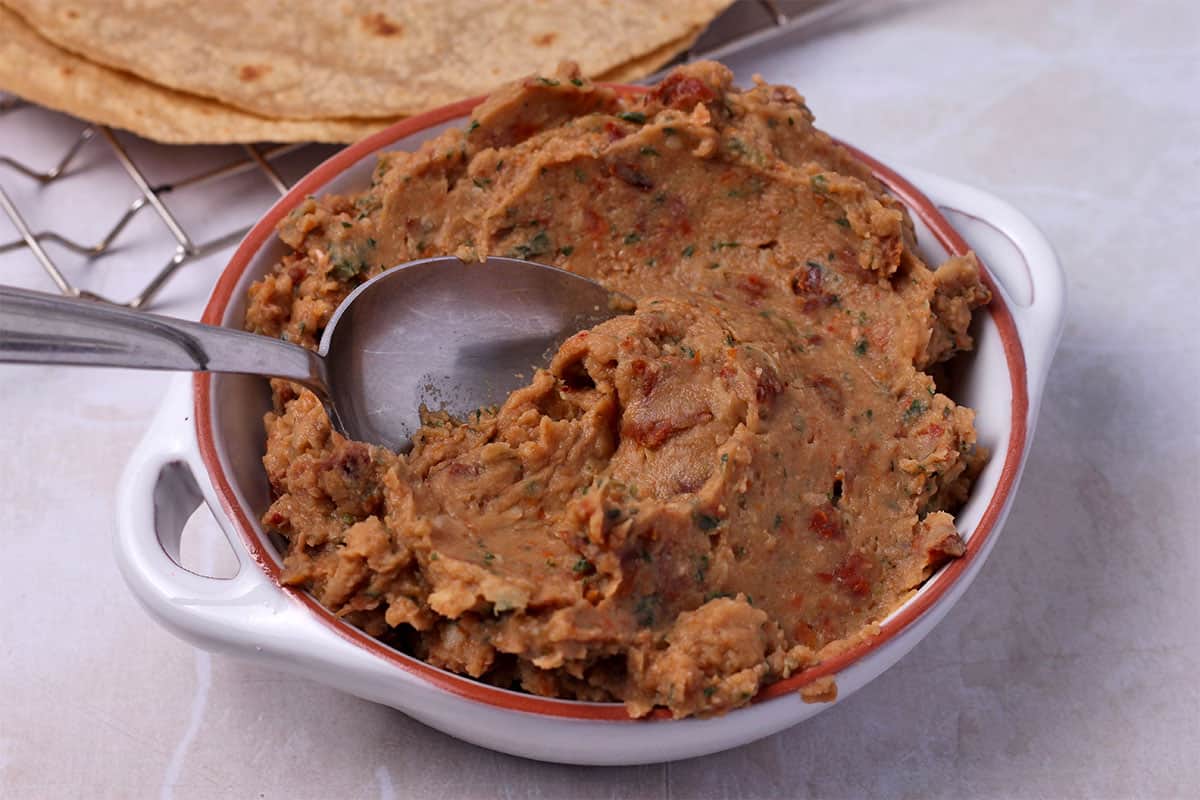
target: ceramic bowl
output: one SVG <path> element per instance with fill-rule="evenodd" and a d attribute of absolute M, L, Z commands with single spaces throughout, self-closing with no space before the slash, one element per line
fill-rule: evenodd
<path fill-rule="evenodd" d="M 152 616 L 174 633 L 205 649 L 246 657 L 395 708 L 435 728 L 482 746 L 535 759 L 578 764 L 637 764 L 697 756 L 740 745 L 795 725 L 830 706 L 803 702 L 797 689 L 822 676 L 835 676 L 841 701 L 889 667 L 917 644 L 961 597 L 996 543 L 1024 465 L 1047 372 L 1065 313 L 1063 277 L 1050 245 L 1029 220 L 1005 203 L 981 191 L 913 169 L 897 172 L 863 155 L 878 176 L 911 211 L 924 257 L 932 264 L 973 247 L 984 263 L 995 299 L 976 321 L 977 349 L 960 363 L 951 395 L 977 410 L 978 437 L 994 453 L 956 520 L 967 542 L 967 554 L 940 569 L 915 595 L 883 621 L 877 637 L 813 668 L 767 687 L 751 704 L 720 717 L 674 721 L 662 715 L 639 721 L 628 720 L 622 705 L 553 700 L 493 687 L 441 670 L 388 647 L 336 618 L 306 593 L 279 585 L 280 556 L 257 520 L 269 503 L 269 488 L 260 460 L 265 446 L 261 418 L 270 403 L 265 380 L 231 375 L 183 375 L 174 381 L 151 428 L 131 460 L 120 487 L 116 552 L 125 580 Z M 285 252 L 273 233 L 277 221 L 308 195 L 365 188 L 379 150 L 410 148 L 465 120 L 477 99 L 411 118 L 338 153 L 303 179 L 251 229 L 221 276 L 202 319 L 208 323 L 240 328 L 248 288 Z M 209 578 L 180 567 L 179 544 L 184 523 L 202 502 L 210 506 L 237 556 L 240 569 L 232 579 Z"/>

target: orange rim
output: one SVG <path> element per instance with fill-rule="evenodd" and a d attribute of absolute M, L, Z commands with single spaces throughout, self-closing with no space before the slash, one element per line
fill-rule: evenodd
<path fill-rule="evenodd" d="M 277 587 L 327 628 L 346 641 L 454 695 L 504 709 L 577 720 L 634 722 L 618 703 L 586 703 L 545 698 L 502 689 L 447 672 L 391 648 L 341 620 L 305 592 L 281 584 L 279 567 L 257 533 L 253 518 L 239 502 L 220 461 L 212 425 L 210 373 L 197 373 L 194 377 L 195 418 L 199 450 L 223 509 L 234 523 L 248 553 Z M 1012 396 L 1011 431 L 998 484 L 968 542 L 965 555 L 945 566 L 925 584 L 921 593 L 881 625 L 878 634 L 817 665 L 764 688 L 752 702 L 756 704 L 787 695 L 819 678 L 837 674 L 893 639 L 934 606 L 969 569 L 994 534 L 998 520 L 1014 488 L 1027 436 L 1028 396 L 1024 353 L 1011 314 L 985 266 L 982 277 L 994 296 L 987 308 L 998 328 L 1010 376 Z M 238 247 L 216 285 L 201 319 L 207 324 L 220 325 L 237 284 L 255 254 L 267 243 L 279 221 L 304 199 L 364 157 L 430 127 L 466 115 L 486 98 L 474 97 L 403 120 L 340 151 L 305 176 L 256 223 Z M 922 192 L 888 167 L 855 148 L 842 144 L 866 165 L 885 186 L 927 225 L 940 244 L 952 255 L 968 253 L 966 242 Z M 614 85 L 620 93 L 644 93 L 645 87 Z M 669 721 L 670 713 L 660 707 L 649 718 Z"/>

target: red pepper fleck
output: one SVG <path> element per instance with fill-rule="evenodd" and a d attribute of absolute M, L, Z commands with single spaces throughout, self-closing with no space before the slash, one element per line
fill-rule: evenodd
<path fill-rule="evenodd" d="M 763 367 L 759 375 L 756 383 L 755 392 L 756 400 L 761 404 L 765 403 L 774 398 L 783 391 L 784 385 L 774 370 L 769 367 Z"/>
<path fill-rule="evenodd" d="M 809 525 L 810 529 L 822 537 L 828 539 L 840 539 L 844 537 L 844 531 L 837 513 L 830 504 L 815 510 L 810 519 Z"/>
<path fill-rule="evenodd" d="M 690 111 L 699 103 L 706 103 L 714 99 L 716 95 L 712 88 L 697 78 L 680 74 L 675 74 L 669 76 L 650 93 L 651 98 L 667 106 L 681 110 Z"/>
<path fill-rule="evenodd" d="M 853 594 L 862 597 L 869 596 L 871 589 L 871 581 L 869 575 L 872 565 L 869 559 L 862 554 L 857 552 L 849 555 L 835 570 L 834 575 L 836 581 Z"/>
<path fill-rule="evenodd" d="M 760 276 L 755 274 L 740 276 L 737 287 L 754 299 L 759 299 L 763 297 L 768 288 L 768 283 Z"/>

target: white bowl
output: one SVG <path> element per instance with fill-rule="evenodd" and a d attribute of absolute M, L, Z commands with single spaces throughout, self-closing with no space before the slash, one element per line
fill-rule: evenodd
<path fill-rule="evenodd" d="M 1064 317 L 1064 280 L 1051 247 L 1029 220 L 999 199 L 960 184 L 913 170 L 904 173 L 914 182 L 863 156 L 913 215 L 923 255 L 931 264 L 967 249 L 966 238 L 984 262 L 995 300 L 977 319 L 977 350 L 962 360 L 951 395 L 977 410 L 978 439 L 994 452 L 957 519 L 968 553 L 940 569 L 917 593 L 883 622 L 879 636 L 840 656 L 765 689 L 752 704 L 716 718 L 628 720 L 621 705 L 554 700 L 496 688 L 436 668 L 394 650 L 337 619 L 306 593 L 279 585 L 280 557 L 258 522 L 271 498 L 261 459 L 265 441 L 260 419 L 270 402 L 265 380 L 242 376 L 183 375 L 175 380 L 152 426 L 132 458 L 120 484 L 116 554 L 127 583 L 151 615 L 176 634 L 204 649 L 240 655 L 393 707 L 440 730 L 479 745 L 535 759 L 578 764 L 638 764 L 693 757 L 737 746 L 785 729 L 829 707 L 803 702 L 796 689 L 824 675 L 836 676 L 840 701 L 884 671 L 919 642 L 960 598 L 990 552 L 1008 512 L 1025 461 L 1046 376 Z M 365 188 L 379 150 L 410 148 L 465 120 L 476 99 L 406 120 L 343 151 L 313 171 L 274 206 L 247 235 L 218 282 L 203 320 L 240 329 L 249 285 L 267 271 L 285 251 L 274 235 L 275 223 L 307 195 Z M 232 580 L 200 576 L 179 566 L 181 528 L 200 502 L 208 503 L 238 557 L 240 569 Z"/>

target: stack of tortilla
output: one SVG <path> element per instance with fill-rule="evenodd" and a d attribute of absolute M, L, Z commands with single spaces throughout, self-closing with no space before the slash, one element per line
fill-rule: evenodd
<path fill-rule="evenodd" d="M 586 75 L 598 80 L 629 81 L 653 72 L 689 46 L 731 0 L 539 0 L 379 0 L 372 2 L 317 0 L 0 0 L 0 88 L 36 103 L 167 143 L 218 143 L 264 141 L 350 142 L 406 116 L 488 91 L 499 84 L 530 73 L 549 73 L 564 58 L 578 62 Z"/>

